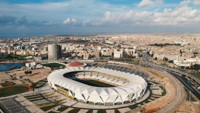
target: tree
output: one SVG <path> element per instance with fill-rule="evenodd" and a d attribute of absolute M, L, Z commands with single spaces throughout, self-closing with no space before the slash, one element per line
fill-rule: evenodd
<path fill-rule="evenodd" d="M 27 75 L 29 72 L 27 71 L 23 72 Z"/>
<path fill-rule="evenodd" d="M 163 59 L 164 61 L 168 61 L 168 58 L 164 57 Z"/>
<path fill-rule="evenodd" d="M 193 64 L 193 68 L 195 71 L 195 76 L 197 71 L 198 72 L 199 69 L 200 71 L 200 65 L 199 64 L 195 64 L 194 66 Z"/>
<path fill-rule="evenodd" d="M 29 74 L 31 75 L 32 73 L 31 69 L 29 72 L 28 70 L 24 72 L 26 75 Z"/>
<path fill-rule="evenodd" d="M 34 92 L 35 86 L 36 88 L 36 83 L 32 83 L 30 87 L 31 87 Z"/>
<path fill-rule="evenodd" d="M 196 71 L 198 71 L 200 69 L 200 65 L 198 64 L 196 64 L 193 66 Z"/>
<path fill-rule="evenodd" d="M 169 60 L 169 63 L 174 63 L 174 61 L 173 60 Z"/>
<path fill-rule="evenodd" d="M 32 73 L 32 71 L 29 71 L 30 76 Z"/>
<path fill-rule="evenodd" d="M 180 52 L 181 57 L 183 52 L 181 49 Z"/>

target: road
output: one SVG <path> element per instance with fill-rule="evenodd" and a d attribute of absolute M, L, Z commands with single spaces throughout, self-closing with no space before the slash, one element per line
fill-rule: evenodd
<path fill-rule="evenodd" d="M 155 113 L 168 113 L 173 112 L 177 108 L 185 101 L 187 96 L 184 89 L 182 84 L 176 79 L 172 76 L 166 72 L 165 77 L 169 78 L 172 83 L 174 87 L 175 89 L 176 87 L 174 94 L 175 92 L 175 95 L 171 101 L 169 101 L 167 105 L 166 105 L 158 111 Z"/>
<path fill-rule="evenodd" d="M 189 91 L 191 91 L 192 94 L 199 100 L 200 100 L 200 92 L 199 92 L 194 88 L 192 83 L 184 77 L 187 76 L 191 78 L 196 78 L 192 80 L 194 80 L 198 83 L 199 82 L 200 84 L 199 80 L 200 79 L 196 80 L 197 78 L 192 76 L 189 74 L 176 69 L 174 69 L 167 67 L 155 64 L 149 61 L 149 55 L 147 54 L 143 54 L 143 58 L 142 59 L 147 65 L 157 69 L 165 71 L 169 73 L 178 79 Z"/>
<path fill-rule="evenodd" d="M 143 61 L 150 66 L 161 69 L 172 72 L 180 74 L 185 76 L 193 80 L 200 86 L 200 80 L 194 76 L 192 76 L 188 73 L 181 71 L 180 70 L 167 67 L 155 64 L 149 61 L 149 55 L 148 54 L 144 54 L 143 52 Z"/>

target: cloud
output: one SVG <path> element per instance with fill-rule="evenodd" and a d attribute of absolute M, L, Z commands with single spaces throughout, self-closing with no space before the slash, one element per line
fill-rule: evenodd
<path fill-rule="evenodd" d="M 142 0 L 138 5 L 139 7 L 148 6 L 152 6 L 159 5 L 163 4 L 163 0 L 153 0 L 155 1 L 151 0 Z"/>
<path fill-rule="evenodd" d="M 26 28 L 26 26 L 19 26 L 17 29 L 19 31 L 27 29 Z"/>
<path fill-rule="evenodd" d="M 194 0 L 193 3 L 195 5 L 200 5 L 200 0 Z"/>
<path fill-rule="evenodd" d="M 68 2 L 49 2 L 47 3 L 35 4 L 31 3 L 33 4 L 28 3 L 30 4 L 16 4 L 15 6 L 20 8 L 23 9 L 35 10 L 40 11 L 49 11 L 47 12 L 52 11 L 57 11 L 63 9 L 67 9 L 68 5 L 69 6 Z"/>
<path fill-rule="evenodd" d="M 127 12 L 108 12 L 110 11 L 105 12 L 105 14 L 103 18 L 93 21 L 92 25 L 98 25 L 96 26 L 105 25 L 109 25 L 109 24 L 121 26 L 121 25 L 136 26 L 134 25 L 141 26 L 152 26 L 156 25 L 167 26 L 173 26 L 177 25 L 178 26 L 187 25 L 191 25 L 195 24 L 200 25 L 200 10 L 189 8 L 191 7 L 182 7 L 178 8 L 175 8 L 174 10 L 166 8 L 161 12 L 157 12 L 145 11 L 135 12 L 131 10 Z"/>
<path fill-rule="evenodd" d="M 42 21 L 34 20 L 26 19 L 28 18 L 24 16 L 22 17 L 17 17 L 12 15 L 8 15 L 2 14 L 4 15 L 0 15 L 0 26 L 1 24 L 8 25 L 12 25 L 27 26 L 45 26 L 54 25 L 57 23 L 46 21 Z"/>
<path fill-rule="evenodd" d="M 17 22 L 16 21 L 16 17 L 15 16 L 7 15 L 0 15 L 0 24 L 9 24 Z"/>
<path fill-rule="evenodd" d="M 185 0 L 180 2 L 180 6 L 187 6 L 190 2 L 191 4 L 191 0 Z"/>
<path fill-rule="evenodd" d="M 62 22 L 64 23 L 62 24 L 70 24 L 77 23 L 76 19 L 74 18 L 68 18 Z"/>
<path fill-rule="evenodd" d="M 72 18 L 71 21 L 73 23 L 77 23 L 76 19 L 74 18 Z"/>
<path fill-rule="evenodd" d="M 19 4 L 21 3 L 16 4 L 2 3 L 0 3 L 0 12 L 5 12 L 3 13 L 17 16 L 25 16 L 35 20 L 39 20 L 52 21 L 52 20 L 56 21 L 60 23 L 67 17 L 73 17 L 79 20 L 83 20 L 88 18 L 93 19 L 99 17 L 103 15 L 105 11 L 109 10 L 114 11 L 123 11 L 128 9 L 126 8 L 132 8 L 132 6 L 128 6 L 117 4 L 110 4 L 104 1 L 98 0 L 73 0 L 66 0 L 64 1 L 53 2 L 33 3 L 27 3 Z"/>
<path fill-rule="evenodd" d="M 162 26 L 166 27 L 166 31 L 172 26 L 174 26 L 174 30 L 178 30 L 178 28 L 183 28 L 187 30 L 200 30 L 200 11 L 198 7 L 193 5 L 195 4 L 198 5 L 200 0 L 185 0 L 180 3 L 175 2 L 171 3 L 167 2 L 163 5 L 163 0 L 141 0 L 141 3 L 135 2 L 131 2 L 134 4 L 111 4 L 114 1 L 110 2 L 99 0 L 68 0 L 53 2 L 49 0 L 46 3 L 46 2 L 38 3 L 33 2 L 19 3 L 9 3 L 5 2 L 0 4 L 0 12 L 4 12 L 0 16 L 0 33 L 6 32 L 10 32 L 10 28 L 14 32 L 18 30 L 30 32 L 57 32 L 61 33 L 70 32 L 75 32 L 82 31 L 91 32 L 112 31 L 117 31 L 126 30 L 130 31 L 133 29 L 142 28 L 138 30 L 142 32 L 144 27 L 147 31 L 151 31 L 153 28 Z M 8 29 L 3 31 L 2 29 L 5 29 L 6 25 Z M 193 28 L 194 25 L 199 27 Z M 150 7 L 144 7 L 148 5 Z M 190 26 L 190 28 L 187 27 Z"/>
<path fill-rule="evenodd" d="M 67 24 L 71 22 L 70 18 L 68 18 L 62 22 L 64 23 L 62 24 Z"/>

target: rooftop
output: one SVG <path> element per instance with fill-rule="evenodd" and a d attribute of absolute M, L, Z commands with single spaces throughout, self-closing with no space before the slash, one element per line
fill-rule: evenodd
<path fill-rule="evenodd" d="M 80 62 L 76 61 L 71 63 L 68 65 L 74 67 L 79 66 L 83 66 L 84 64 Z"/>

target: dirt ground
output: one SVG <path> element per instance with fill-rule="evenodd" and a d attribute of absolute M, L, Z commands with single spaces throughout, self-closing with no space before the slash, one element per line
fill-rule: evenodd
<path fill-rule="evenodd" d="M 173 68 L 177 68 L 178 66 L 175 65 L 175 64 L 167 62 L 168 61 L 156 60 L 150 60 L 156 64 L 163 65 L 161 64 L 165 64 L 169 67 Z"/>
<path fill-rule="evenodd" d="M 36 82 L 42 79 L 47 78 L 48 74 L 49 75 L 51 71 L 50 69 L 47 69 L 43 68 L 45 69 L 41 69 L 31 70 L 33 71 L 31 75 L 25 75 L 28 76 L 28 77 L 31 81 Z"/>
<path fill-rule="evenodd" d="M 150 103 L 146 104 L 143 106 L 141 107 L 144 109 L 145 113 L 150 113 L 158 111 L 160 109 L 166 105 L 172 100 L 175 95 L 175 89 L 174 87 L 168 78 L 167 78 L 162 75 L 167 74 L 160 71 L 147 68 L 145 70 L 140 68 L 140 70 L 146 71 L 147 72 L 152 76 L 158 81 L 163 84 L 165 84 L 165 88 L 167 92 L 166 95 L 158 99 L 157 100 Z"/>
<path fill-rule="evenodd" d="M 199 104 L 196 102 L 191 102 L 187 101 L 185 102 L 174 111 L 173 113 L 200 113 L 200 104 Z"/>
<path fill-rule="evenodd" d="M 27 74 L 27 75 L 25 74 L 23 69 L 21 68 L 19 69 L 15 69 L 10 71 L 4 72 L 0 72 L 0 76 L 1 80 L 0 78 L 0 83 L 4 83 L 6 81 L 12 81 L 16 83 L 19 83 L 19 80 L 11 80 L 11 76 L 16 77 L 18 79 L 19 79 L 21 75 L 22 78 L 21 79 L 27 78 L 34 82 L 36 82 L 42 79 L 47 77 L 51 71 L 50 69 L 46 68 L 37 69 L 31 70 L 32 72 L 32 74 Z"/>

